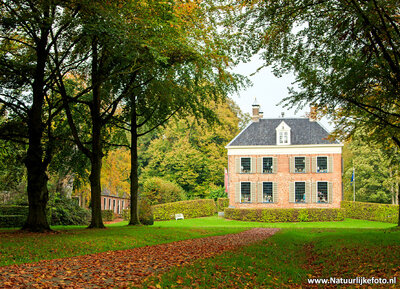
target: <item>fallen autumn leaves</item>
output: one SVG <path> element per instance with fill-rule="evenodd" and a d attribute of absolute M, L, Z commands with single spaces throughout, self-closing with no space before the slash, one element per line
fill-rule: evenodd
<path fill-rule="evenodd" d="M 241 233 L 187 240 L 165 244 L 137 248 L 129 250 L 113 251 L 76 257 L 43 261 L 36 263 L 0 267 L 0 288 L 82 288 L 115 287 L 123 288 L 133 284 L 140 284 L 144 278 L 156 272 L 163 271 L 171 267 L 185 265 L 190 263 L 199 258 L 208 258 L 214 255 L 265 239 L 276 233 L 280 229 L 256 228 Z"/>

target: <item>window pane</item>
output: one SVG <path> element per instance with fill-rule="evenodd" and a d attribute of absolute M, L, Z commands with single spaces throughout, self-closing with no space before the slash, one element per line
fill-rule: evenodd
<path fill-rule="evenodd" d="M 298 173 L 304 173 L 305 171 L 305 157 L 295 157 L 295 172 Z"/>
<path fill-rule="evenodd" d="M 320 173 L 326 173 L 328 168 L 327 163 L 327 157 L 317 157 L 317 172 Z"/>
<path fill-rule="evenodd" d="M 263 173 L 272 173 L 272 168 L 273 162 L 272 157 L 264 157 L 263 160 Z"/>
<path fill-rule="evenodd" d="M 295 202 L 298 203 L 305 203 L 305 182 L 296 182 L 295 185 Z"/>
<path fill-rule="evenodd" d="M 241 172 L 244 173 L 250 173 L 251 169 L 251 162 L 250 158 L 241 158 Z"/>
<path fill-rule="evenodd" d="M 327 182 L 318 182 L 317 185 L 317 202 L 320 203 L 327 203 L 328 201 L 328 186 Z"/>
<path fill-rule="evenodd" d="M 250 186 L 250 182 L 242 182 L 241 185 L 241 202 L 244 203 L 249 202 L 251 201 Z"/>
<path fill-rule="evenodd" d="M 284 143 L 287 144 L 288 142 L 288 132 L 284 132 Z"/>
<path fill-rule="evenodd" d="M 272 182 L 263 182 L 263 202 L 270 203 L 274 202 L 273 201 L 273 187 Z"/>

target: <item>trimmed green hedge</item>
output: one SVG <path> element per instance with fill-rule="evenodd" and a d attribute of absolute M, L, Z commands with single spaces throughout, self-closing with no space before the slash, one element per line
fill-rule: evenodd
<path fill-rule="evenodd" d="M 24 224 L 27 218 L 27 216 L 25 215 L 10 215 L 4 216 L 0 215 L 0 228 L 7 228 L 22 227 Z"/>
<path fill-rule="evenodd" d="M 219 212 L 223 212 L 225 208 L 227 208 L 229 205 L 229 198 L 218 198 L 217 201 L 217 211 Z"/>
<path fill-rule="evenodd" d="M 372 203 L 358 202 L 346 201 L 342 201 L 340 207 L 344 209 L 345 217 L 350 218 L 368 220 L 373 221 L 377 221 L 391 223 L 398 223 L 399 209 L 398 205 L 384 204 Z"/>
<path fill-rule="evenodd" d="M 114 219 L 114 214 L 113 210 L 102 210 L 101 212 L 103 221 L 113 221 Z"/>
<path fill-rule="evenodd" d="M 176 214 L 182 213 L 184 216 L 184 218 L 194 218 L 198 217 L 211 216 L 216 213 L 216 205 L 213 199 L 199 199 L 197 200 L 192 200 L 175 202 L 171 203 L 161 204 L 153 206 L 153 212 L 155 220 L 167 220 L 174 219 Z"/>
<path fill-rule="evenodd" d="M 247 209 L 225 208 L 225 218 L 230 219 L 245 221 L 270 222 L 270 223 L 279 222 L 308 222 L 331 221 L 344 221 L 344 212 L 340 209 L 271 209 Z"/>
<path fill-rule="evenodd" d="M 28 214 L 28 206 L 24 206 L 8 205 L 0 205 L 0 215 L 5 216 L 9 216 L 22 215 L 27 216 Z"/>

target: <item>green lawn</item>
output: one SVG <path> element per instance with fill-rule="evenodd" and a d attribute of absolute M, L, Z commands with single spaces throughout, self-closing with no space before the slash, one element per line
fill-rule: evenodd
<path fill-rule="evenodd" d="M 381 229 L 390 228 L 396 226 L 395 224 L 386 223 L 352 219 L 345 219 L 345 221 L 335 222 L 309 222 L 287 223 L 270 223 L 250 222 L 246 222 L 233 220 L 229 220 L 216 216 L 208 217 L 192 219 L 166 221 L 156 222 L 154 226 L 163 227 L 178 227 L 182 228 L 189 227 L 224 227 L 249 228 L 258 227 L 281 228 L 352 228 L 372 228 Z"/>
<path fill-rule="evenodd" d="M 203 218 L 157 222 L 153 226 L 127 227 L 127 222 L 123 222 L 109 225 L 105 230 L 100 229 L 90 230 L 84 227 L 74 226 L 64 227 L 58 226 L 52 227 L 59 233 L 51 234 L 39 234 L 15 232 L 15 230 L 0 230 L 0 266 L 33 262 L 46 259 L 62 258 L 114 250 L 120 250 L 149 245 L 172 242 L 179 240 L 226 234 L 239 232 L 252 227 L 308 228 L 389 228 L 394 226 L 393 224 L 347 219 L 341 222 L 297 223 L 264 223 L 231 221 L 215 216 Z"/>
<path fill-rule="evenodd" d="M 210 259 L 200 260 L 189 266 L 175 268 L 161 275 L 151 277 L 140 287 L 173 288 L 291 288 L 308 287 L 307 278 L 353 278 L 360 277 L 390 278 L 397 277 L 397 287 L 400 281 L 400 229 L 354 229 L 344 228 L 334 229 L 330 225 L 330 229 L 309 228 L 305 229 L 283 229 L 272 237 L 260 243 L 248 246 L 234 252 L 228 252 Z M 345 221 L 353 223 L 349 220 Z"/>

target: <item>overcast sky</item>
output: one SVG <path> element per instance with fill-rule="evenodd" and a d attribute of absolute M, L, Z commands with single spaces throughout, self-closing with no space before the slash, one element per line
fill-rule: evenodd
<path fill-rule="evenodd" d="M 253 86 L 241 91 L 239 94 L 234 94 L 230 96 L 239 106 L 243 112 L 250 113 L 251 115 L 251 107 L 254 102 L 255 96 L 260 107 L 260 111 L 264 114 L 263 118 L 278 118 L 283 111 L 286 117 L 305 117 L 305 115 L 309 110 L 308 106 L 296 113 L 296 109 L 291 109 L 289 110 L 278 104 L 282 99 L 288 96 L 288 87 L 290 87 L 295 80 L 294 75 L 284 75 L 283 77 L 279 78 L 273 75 L 270 68 L 264 68 L 253 76 L 249 76 L 256 71 L 258 67 L 261 67 L 263 62 L 258 57 L 254 57 L 251 62 L 241 64 L 232 70 L 235 72 L 249 77 L 249 79 L 253 82 Z M 321 123 L 325 128 L 331 131 L 332 127 L 326 119 L 322 119 Z"/>

